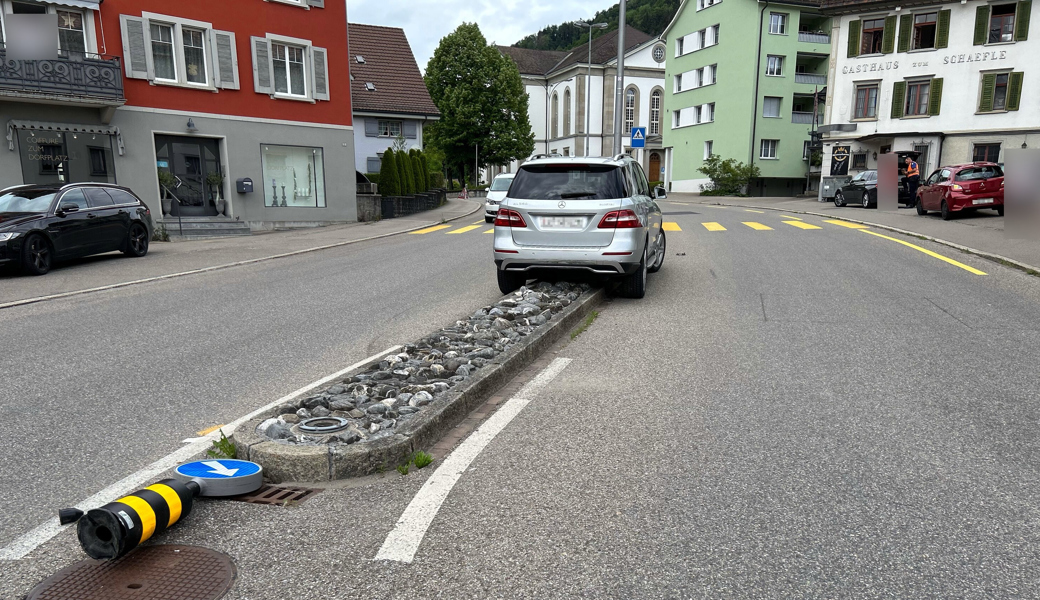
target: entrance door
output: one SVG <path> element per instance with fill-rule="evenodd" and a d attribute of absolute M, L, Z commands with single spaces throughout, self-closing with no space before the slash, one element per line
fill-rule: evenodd
<path fill-rule="evenodd" d="M 657 152 L 651 152 L 649 159 L 649 169 L 648 176 L 651 181 L 663 181 L 663 177 L 661 171 L 661 155 Z"/>
<path fill-rule="evenodd" d="M 175 136 L 156 136 L 156 150 L 160 169 L 170 172 L 175 178 L 174 192 L 176 199 L 172 204 L 171 214 L 175 216 L 214 216 L 218 214 L 215 204 L 219 190 L 211 189 L 206 180 L 209 174 L 220 172 L 218 141 L 212 139 Z"/>

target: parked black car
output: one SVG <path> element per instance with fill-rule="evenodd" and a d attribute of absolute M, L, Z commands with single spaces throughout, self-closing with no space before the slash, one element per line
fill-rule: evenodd
<path fill-rule="evenodd" d="M 22 185 L 0 190 L 0 264 L 15 263 L 29 273 L 39 275 L 47 273 L 56 261 L 118 250 L 129 256 L 141 257 L 147 254 L 153 229 L 150 210 L 130 189 L 114 185 L 89 183 L 62 185 Z"/>
<path fill-rule="evenodd" d="M 851 180 L 840 188 L 836 193 L 833 200 L 835 205 L 840 207 L 850 203 L 858 204 L 866 208 L 877 205 L 877 170 L 867 170 L 859 173 Z"/>

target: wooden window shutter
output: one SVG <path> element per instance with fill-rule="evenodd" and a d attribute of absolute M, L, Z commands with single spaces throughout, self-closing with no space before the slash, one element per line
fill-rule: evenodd
<path fill-rule="evenodd" d="M 402 130 L 403 134 L 406 139 L 417 139 L 417 123 L 414 121 L 403 121 L 402 126 Z"/>
<path fill-rule="evenodd" d="M 996 75 L 991 73 L 983 75 L 982 80 L 982 86 L 979 105 L 979 112 L 989 112 L 993 110 L 993 103 Z"/>
<path fill-rule="evenodd" d="M 265 38 L 255 36 L 251 38 L 251 44 L 253 63 L 254 85 L 254 89 L 256 93 L 268 94 L 273 94 L 271 50 L 269 41 Z"/>
<path fill-rule="evenodd" d="M 144 19 L 125 15 L 120 15 L 123 52 L 123 59 L 126 77 L 131 78 L 152 80 L 154 76 L 149 49 L 150 45 L 150 38 L 148 24 Z"/>
<path fill-rule="evenodd" d="M 849 31 L 847 57 L 855 57 L 859 54 L 861 30 L 861 21 L 851 21 L 849 24 Z"/>
<path fill-rule="evenodd" d="M 891 118 L 896 119 L 903 117 L 904 113 L 904 108 L 906 89 L 906 81 L 898 81 L 893 84 L 892 104 L 891 111 Z"/>
<path fill-rule="evenodd" d="M 1024 72 L 1014 72 L 1010 74 L 1008 86 L 1008 95 L 1006 105 L 1006 109 L 1010 111 L 1019 109 Z"/>
<path fill-rule="evenodd" d="M 365 118 L 365 133 L 366 137 L 378 137 L 379 133 L 378 122 L 375 118 Z"/>
<path fill-rule="evenodd" d="M 951 10 L 940 10 L 938 16 L 935 48 L 939 49 L 948 47 Z"/>
<path fill-rule="evenodd" d="M 326 48 L 316 47 L 310 47 L 311 58 L 313 90 L 313 98 L 316 100 L 322 100 L 326 101 L 330 100 L 329 84 L 328 79 L 328 56 Z"/>
<path fill-rule="evenodd" d="M 1031 1 L 1027 0 L 1018 2 L 1016 12 L 1015 21 L 1015 30 L 1014 37 L 1015 41 L 1027 41 L 1030 18 Z"/>
<path fill-rule="evenodd" d="M 885 22 L 883 31 L 882 46 L 882 53 L 885 54 L 892 53 L 895 48 L 895 40 L 896 36 L 897 20 L 896 16 L 892 15 L 885 18 Z"/>
<path fill-rule="evenodd" d="M 943 78 L 932 78 L 929 88 L 928 113 L 931 116 L 935 116 L 940 114 L 943 85 Z"/>
<path fill-rule="evenodd" d="M 990 9 L 988 5 L 984 5 L 976 7 L 976 15 L 973 45 L 982 45 L 986 43 L 988 38 L 988 22 L 990 13 Z"/>
<path fill-rule="evenodd" d="M 234 32 L 227 31 L 211 30 L 211 41 L 214 79 L 217 88 L 236 90 L 240 89 L 240 84 L 238 70 L 236 38 Z"/>
<path fill-rule="evenodd" d="M 913 20 L 914 16 L 911 14 L 905 14 L 900 16 L 899 21 L 899 31 L 897 51 L 901 53 L 906 52 L 910 49 L 911 36 Z"/>

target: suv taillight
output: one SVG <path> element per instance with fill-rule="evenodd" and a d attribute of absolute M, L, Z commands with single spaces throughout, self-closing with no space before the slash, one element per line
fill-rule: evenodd
<path fill-rule="evenodd" d="M 632 210 L 624 209 L 625 210 L 613 211 L 606 214 L 598 225 L 598 228 L 638 228 L 642 226 L 637 215 Z"/>
<path fill-rule="evenodd" d="M 495 218 L 494 225 L 500 227 L 507 227 L 526 228 L 526 223 L 520 214 L 516 211 L 504 208 L 500 208 Z"/>

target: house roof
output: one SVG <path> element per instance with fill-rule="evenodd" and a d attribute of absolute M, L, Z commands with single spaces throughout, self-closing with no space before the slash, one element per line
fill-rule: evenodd
<path fill-rule="evenodd" d="M 351 80 L 351 93 L 354 112 L 372 112 L 440 116 L 439 111 L 430 96 L 403 29 L 398 28 L 348 23 L 348 42 Z M 363 57 L 364 63 L 357 62 L 357 56 Z M 372 84 L 375 89 L 370 91 L 368 84 Z"/>
<path fill-rule="evenodd" d="M 592 64 L 606 64 L 617 58 L 618 37 L 615 29 L 593 40 L 592 45 Z M 584 44 L 571 50 L 551 71 L 556 71 L 568 68 L 576 64 L 586 64 L 588 60 L 588 45 Z M 625 35 L 625 47 L 626 53 L 655 38 L 626 24 Z"/>
<path fill-rule="evenodd" d="M 556 51 L 538 50 L 505 46 L 498 46 L 499 51 L 511 58 L 517 66 L 521 74 L 544 76 L 565 57 L 570 53 L 563 51 Z"/>

